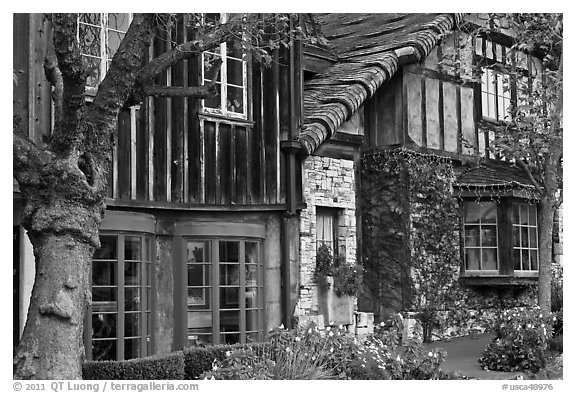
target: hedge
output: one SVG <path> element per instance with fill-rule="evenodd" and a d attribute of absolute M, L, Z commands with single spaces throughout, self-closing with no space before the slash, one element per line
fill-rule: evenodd
<path fill-rule="evenodd" d="M 185 359 L 184 355 L 182 351 L 161 355 L 156 355 L 143 358 L 120 361 L 88 361 L 83 364 L 83 379 L 88 380 L 179 380 L 184 379 Z"/>
<path fill-rule="evenodd" d="M 255 344 L 245 344 L 223 345 L 200 347 L 188 347 L 183 350 L 185 367 L 184 368 L 184 379 L 195 380 L 199 379 L 204 372 L 211 370 L 214 360 L 221 360 L 225 358 L 226 352 L 238 349 L 266 345 L 261 343 Z"/>

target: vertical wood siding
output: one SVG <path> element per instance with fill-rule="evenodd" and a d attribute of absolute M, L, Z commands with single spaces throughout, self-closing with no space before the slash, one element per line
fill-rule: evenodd
<path fill-rule="evenodd" d="M 118 131 L 115 138 L 113 167 L 109 175 L 109 197 L 122 201 L 159 202 L 165 205 L 208 205 L 227 206 L 277 204 L 285 204 L 286 188 L 284 181 L 284 157 L 280 149 L 280 141 L 286 137 L 291 118 L 283 108 L 290 104 L 281 102 L 287 95 L 288 74 L 295 71 L 277 63 L 270 67 L 261 67 L 256 63 L 250 64 L 248 77 L 249 89 L 248 106 L 249 118 L 245 120 L 229 119 L 201 114 L 200 99 L 173 97 L 169 98 L 147 97 L 139 105 L 121 110 L 118 120 Z M 45 79 L 42 67 L 46 36 L 41 15 L 21 15 L 14 16 L 16 23 L 14 27 L 14 67 L 20 83 L 15 88 L 15 110 L 24 114 L 23 125 L 29 129 L 29 135 L 40 144 L 45 138 L 44 129 L 49 136 L 51 120 L 51 105 L 49 85 Z M 192 59 L 177 64 L 157 78 L 156 85 L 195 86 L 199 84 L 200 64 Z M 168 48 L 171 39 L 179 42 L 194 39 L 193 32 L 185 28 L 186 20 L 180 20 L 169 36 L 156 36 L 149 48 L 149 59 L 157 56 Z M 288 53 L 281 54 L 277 51 L 274 55 L 276 59 L 288 57 Z"/>

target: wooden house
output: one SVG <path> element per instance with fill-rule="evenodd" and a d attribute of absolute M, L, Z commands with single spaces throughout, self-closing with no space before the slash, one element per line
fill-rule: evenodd
<path fill-rule="evenodd" d="M 518 170 L 492 161 L 477 167 L 466 164 L 484 154 L 505 103 L 514 98 L 499 91 L 497 85 L 463 84 L 438 64 L 451 39 L 464 39 L 451 33 L 460 14 L 321 14 L 303 16 L 299 23 L 314 39 L 273 50 L 271 66 L 264 66 L 239 49 L 225 47 L 173 66 L 156 82 L 168 86 L 196 86 L 209 81 L 211 58 L 223 59 L 217 96 L 207 99 L 150 96 L 120 112 L 106 213 L 101 226 L 101 248 L 94 254 L 92 274 L 92 303 L 85 321 L 85 343 L 87 360 L 126 359 L 175 350 L 190 345 L 261 341 L 269 329 L 321 314 L 320 297 L 313 279 L 318 246 L 326 243 L 350 264 L 365 260 L 367 239 L 379 232 L 365 226 L 373 211 L 364 208 L 365 186 L 372 181 L 363 174 L 362 159 L 393 149 L 443 157 L 458 175 L 453 185 L 460 190 L 462 242 L 454 246 L 461 252 L 461 275 L 484 286 L 525 288 L 536 275 L 538 252 L 531 236 L 537 226 L 527 180 Z M 30 138 L 41 146 L 50 135 L 52 121 L 50 87 L 42 71 L 49 29 L 41 14 L 14 14 L 14 108 L 21 116 Z M 85 58 L 92 67 L 85 99 L 89 103 L 131 19 L 131 14 L 79 14 L 79 35 Z M 31 246 L 20 223 L 22 204 L 16 183 L 14 187 L 14 341 L 18 340 L 24 325 L 35 272 Z M 401 284 L 384 296 L 372 294 L 358 302 L 360 311 L 405 310 L 407 296 Z M 184 16 L 168 34 L 156 36 L 149 48 L 151 58 L 166 50 L 167 43 L 194 39 Z M 506 50 L 505 43 L 487 40 L 470 44 L 470 60 L 478 50 L 498 61 Z M 474 230 L 498 232 L 496 245 L 472 245 Z M 529 236 L 518 248 L 507 235 L 517 230 Z M 484 200 L 495 188 L 504 190 L 499 201 Z M 488 212 L 497 217 L 497 222 L 473 219 Z M 482 204 L 467 204 L 480 197 Z M 225 14 L 211 14 L 215 18 L 226 18 Z"/>

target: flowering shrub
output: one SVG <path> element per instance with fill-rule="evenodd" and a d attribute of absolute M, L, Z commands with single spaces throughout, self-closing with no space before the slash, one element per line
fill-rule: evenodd
<path fill-rule="evenodd" d="M 446 354 L 440 349 L 426 350 L 415 340 L 410 340 L 402 346 L 398 345 L 398 318 L 393 318 L 391 326 L 380 325 L 375 334 L 367 337 L 364 341 L 360 342 L 341 327 L 321 330 L 311 325 L 288 331 L 281 328 L 270 332 L 267 345 L 250 348 L 240 348 L 229 352 L 223 360 L 215 360 L 212 370 L 203 374 L 204 379 L 380 379 L 451 379 L 463 377 L 442 373 L 440 366 Z"/>
<path fill-rule="evenodd" d="M 496 337 L 485 349 L 479 361 L 485 369 L 499 371 L 521 371 L 536 372 L 545 366 L 545 353 L 552 330 L 553 317 L 543 315 L 538 307 L 534 308 L 527 308 L 521 307 L 510 311 L 505 311 L 497 318 L 495 327 Z"/>
<path fill-rule="evenodd" d="M 321 330 L 314 326 L 310 325 L 291 330 L 277 329 L 269 333 L 268 345 L 259 347 L 255 349 L 251 348 L 231 351 L 223 361 L 215 361 L 212 370 L 202 376 L 206 379 L 273 379 L 277 380 L 294 379 L 329 379 L 346 378 L 347 365 L 354 355 L 356 346 L 354 337 L 349 335 L 343 328 L 329 328 Z"/>
<path fill-rule="evenodd" d="M 316 259 L 316 266 L 314 274 L 314 280 L 322 290 L 328 290 L 330 285 L 327 281 L 327 276 L 333 276 L 334 280 L 334 289 L 338 296 L 346 295 L 349 296 L 356 296 L 361 288 L 363 273 L 363 268 L 357 265 L 351 266 L 346 263 L 344 255 L 333 255 L 329 246 L 323 244 L 318 248 Z"/>

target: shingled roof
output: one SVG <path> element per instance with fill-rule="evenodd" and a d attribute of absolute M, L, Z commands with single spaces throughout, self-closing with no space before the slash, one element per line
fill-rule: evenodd
<path fill-rule="evenodd" d="M 338 57 L 338 62 L 304 84 L 304 116 L 302 128 L 296 138 L 300 142 L 303 155 L 307 156 L 312 153 L 337 130 L 340 125 L 351 117 L 368 98 L 404 64 L 419 61 L 427 56 L 443 36 L 451 30 L 459 14 L 357 14 L 320 14 L 314 15 L 324 37 L 328 40 L 330 47 Z"/>
<path fill-rule="evenodd" d="M 527 175 L 522 169 L 512 166 L 507 162 L 495 160 L 486 160 L 481 162 L 479 166 L 470 168 L 464 171 L 457 177 L 455 185 L 459 187 L 495 187 L 508 186 L 526 188 L 535 188 Z"/>

